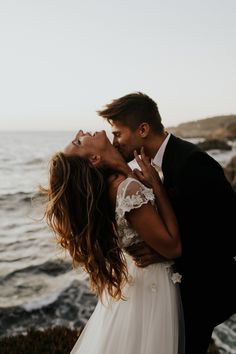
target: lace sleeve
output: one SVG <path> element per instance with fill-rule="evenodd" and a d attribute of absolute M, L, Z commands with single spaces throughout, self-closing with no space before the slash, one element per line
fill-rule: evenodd
<path fill-rule="evenodd" d="M 121 185 L 117 195 L 117 200 L 116 211 L 118 218 L 123 218 L 125 215 L 125 213 L 140 207 L 144 204 L 151 202 L 154 206 L 155 197 L 152 189 L 148 188 L 138 181 L 132 178 L 127 178 Z"/>

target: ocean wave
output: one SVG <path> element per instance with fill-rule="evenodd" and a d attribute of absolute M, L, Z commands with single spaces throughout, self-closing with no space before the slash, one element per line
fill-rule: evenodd
<path fill-rule="evenodd" d="M 226 321 L 215 328 L 212 336 L 215 341 L 216 345 L 220 348 L 220 353 L 225 354 L 236 354 L 236 314 L 232 316 Z"/>
<path fill-rule="evenodd" d="M 9 202 L 13 200 L 17 200 L 21 202 L 28 202 L 32 200 L 32 198 L 35 198 L 40 196 L 40 194 L 36 192 L 26 192 L 18 191 L 18 192 L 2 194 L 0 196 L 0 202 L 3 201 L 7 201 Z"/>
<path fill-rule="evenodd" d="M 27 210 L 36 211 L 42 209 L 45 204 L 45 200 L 43 196 L 39 192 L 35 191 L 31 192 L 25 192 L 19 191 L 21 192 L 11 193 L 1 194 L 0 197 L 0 207 L 2 211 L 6 213 L 6 217 L 8 212 L 11 212 L 16 211 L 21 213 L 21 210 L 26 215 L 25 209 L 22 208 L 24 207 L 29 209 Z"/>
<path fill-rule="evenodd" d="M 36 165 L 44 163 L 45 165 L 45 158 L 34 158 L 31 160 L 25 161 L 24 164 L 27 165 Z"/>
<path fill-rule="evenodd" d="M 9 258 L 9 257 L 5 259 L 3 258 L 0 259 L 0 263 L 11 263 L 20 261 L 30 258 L 28 257 L 13 258 Z M 1 251 L 1 247 L 0 249 Z"/>
<path fill-rule="evenodd" d="M 83 327 L 92 313 L 96 304 L 97 299 L 90 291 L 85 283 L 74 280 L 70 285 L 59 294 L 54 293 L 46 295 L 39 300 L 30 302 L 26 305 L 3 308 L 0 308 L 0 337 L 22 333 L 32 327 L 39 329 L 45 329 L 57 325 L 63 325 L 72 328 L 76 328 Z"/>
<path fill-rule="evenodd" d="M 17 276 L 21 275 L 23 278 L 23 276 L 27 276 L 27 274 L 31 274 L 38 275 L 43 273 L 48 275 L 51 276 L 56 276 L 67 273 L 67 272 L 71 271 L 71 263 L 63 261 L 47 261 L 41 264 L 29 266 L 24 268 L 15 270 L 12 272 L 6 275 L 4 279 L 0 280 L 5 282 L 9 280 L 17 275 Z"/>

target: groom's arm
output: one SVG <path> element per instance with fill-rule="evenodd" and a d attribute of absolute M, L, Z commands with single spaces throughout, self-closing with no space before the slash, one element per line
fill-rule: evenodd
<path fill-rule="evenodd" d="M 151 264 L 163 262 L 163 261 L 167 260 L 167 259 L 155 251 L 150 247 L 143 241 L 136 244 L 132 245 L 126 248 L 125 251 L 131 256 L 138 267 L 142 267 L 142 268 L 146 267 Z"/>

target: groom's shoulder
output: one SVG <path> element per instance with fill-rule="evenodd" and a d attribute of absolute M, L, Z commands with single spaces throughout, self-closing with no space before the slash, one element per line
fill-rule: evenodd
<path fill-rule="evenodd" d="M 171 134 L 170 137 L 168 146 L 176 151 L 180 151 L 181 153 L 185 153 L 187 154 L 195 152 L 202 152 L 202 150 L 195 144 L 194 143 L 184 139 Z"/>
<path fill-rule="evenodd" d="M 172 164 L 176 165 L 176 170 L 180 170 L 188 163 L 194 164 L 195 167 L 200 165 L 203 159 L 204 161 L 206 153 L 195 144 L 191 142 L 171 134 L 170 138 L 168 142 L 165 154 L 165 159 L 168 163 L 168 161 L 172 161 Z"/>
<path fill-rule="evenodd" d="M 206 152 L 197 145 L 191 142 L 176 136 L 172 135 L 169 140 L 171 145 L 168 155 L 173 156 L 180 166 L 186 166 L 186 162 L 191 166 L 195 165 L 196 166 L 201 166 L 202 170 L 204 165 L 208 171 L 210 167 L 211 168 L 218 169 L 222 170 L 222 168 L 218 162 Z"/>

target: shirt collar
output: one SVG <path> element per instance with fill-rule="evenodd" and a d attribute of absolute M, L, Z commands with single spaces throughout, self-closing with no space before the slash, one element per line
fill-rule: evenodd
<path fill-rule="evenodd" d="M 165 139 L 161 145 L 152 161 L 153 164 L 157 166 L 162 167 L 162 163 L 165 150 L 171 134 L 169 133 L 168 133 Z"/>

